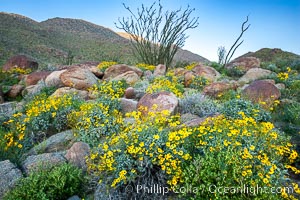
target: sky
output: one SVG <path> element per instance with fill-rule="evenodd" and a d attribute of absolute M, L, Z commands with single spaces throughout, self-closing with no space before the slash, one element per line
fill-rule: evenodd
<path fill-rule="evenodd" d="M 241 25 L 245 21 L 248 14 L 250 27 L 244 34 L 243 38 L 244 42 L 237 50 L 233 57 L 234 58 L 251 51 L 256 51 L 262 48 L 277 48 L 294 53 L 300 54 L 300 0 L 160 0 L 164 10 L 175 10 L 181 7 L 185 9 L 188 5 L 196 10 L 192 14 L 193 17 L 199 17 L 199 27 L 187 31 L 188 37 L 183 48 L 198 54 L 212 61 L 217 61 L 218 58 L 217 53 L 218 47 L 224 46 L 228 51 L 239 35 L 241 31 Z M 155 1 L 151 0 L 59 0 L 0 0 L 0 12 L 14 13 L 26 16 L 36 21 L 42 21 L 56 17 L 82 19 L 111 29 L 115 31 L 121 31 L 114 26 L 120 17 L 127 17 L 131 15 L 123 8 L 122 2 L 135 11 L 141 4 L 150 5 Z"/>

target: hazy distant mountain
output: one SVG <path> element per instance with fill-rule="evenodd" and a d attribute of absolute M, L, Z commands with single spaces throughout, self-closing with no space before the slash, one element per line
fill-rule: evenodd
<path fill-rule="evenodd" d="M 0 67 L 10 57 L 17 54 L 25 54 L 35 59 L 44 66 L 49 65 L 63 64 L 70 53 L 74 56 L 74 63 L 89 61 L 114 60 L 120 62 L 130 63 L 135 61 L 130 49 L 130 41 L 107 28 L 79 19 L 57 18 L 49 19 L 40 23 L 26 17 L 20 15 L 0 12 Z M 180 50 L 177 54 L 175 59 L 189 62 L 196 61 L 207 62 L 208 60 L 198 55 L 185 50 Z"/>

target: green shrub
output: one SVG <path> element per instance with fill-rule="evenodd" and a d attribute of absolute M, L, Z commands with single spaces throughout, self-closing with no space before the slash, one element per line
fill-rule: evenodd
<path fill-rule="evenodd" d="M 95 98 L 103 96 L 112 98 L 112 99 L 124 97 L 125 90 L 128 86 L 128 85 L 125 80 L 120 80 L 118 81 L 102 81 L 97 84 L 92 86 L 89 90 L 94 97 L 95 95 Z"/>
<path fill-rule="evenodd" d="M 234 66 L 228 69 L 227 70 L 227 74 L 228 76 L 237 78 L 243 76 L 246 72 L 246 71 L 243 67 L 239 66 Z"/>
<path fill-rule="evenodd" d="M 208 119 L 198 127 L 194 129 L 192 134 L 185 141 L 185 149 L 188 149 L 193 159 L 183 163 L 182 181 L 178 187 L 193 188 L 193 190 L 199 192 L 183 193 L 184 199 L 216 199 L 220 200 L 227 199 L 254 199 L 258 200 L 287 198 L 287 193 L 281 190 L 281 193 L 273 193 L 271 197 L 269 193 L 272 188 L 282 188 L 287 185 L 294 186 L 295 192 L 300 193 L 295 184 L 291 184 L 288 178 L 287 169 L 292 169 L 295 173 L 299 173 L 300 171 L 291 165 L 296 161 L 298 154 L 289 142 L 291 139 L 281 132 L 275 129 L 273 124 L 269 122 L 258 122 L 251 117 L 247 117 L 244 112 L 239 112 L 240 118 L 236 119 L 231 119 L 220 115 L 216 117 Z M 224 193 L 222 189 L 226 188 L 240 188 L 245 186 L 250 189 L 246 191 L 241 189 Z M 253 188 L 258 186 L 262 188 L 266 187 L 267 192 L 263 192 L 256 190 L 256 194 L 253 193 Z M 219 192 L 211 189 L 222 188 Z M 252 193 L 250 191 L 251 187 Z"/>
<path fill-rule="evenodd" d="M 299 116 L 300 110 L 300 103 L 298 102 L 290 102 L 288 103 L 284 103 L 280 104 L 278 108 L 276 109 L 275 116 L 278 121 L 281 121 L 297 125 L 300 125 L 300 114 Z"/>
<path fill-rule="evenodd" d="M 18 112 L 13 114 L 8 121 L 4 122 L 3 125 L 7 131 L 5 133 L 0 135 L 0 149 L 9 152 L 24 152 L 30 148 L 36 143 L 40 142 L 49 136 L 56 133 L 64 130 L 68 128 L 67 116 L 70 111 L 74 109 L 76 110 L 80 103 L 81 102 L 72 96 L 54 97 L 51 96 L 49 97 L 44 93 L 36 96 L 24 106 L 24 109 Z M 16 154 L 17 158 L 21 156 L 20 154 Z"/>
<path fill-rule="evenodd" d="M 85 180 L 84 176 L 81 170 L 69 164 L 63 164 L 63 165 L 55 167 L 34 172 L 27 177 L 22 179 L 17 183 L 16 187 L 9 192 L 5 195 L 4 200 L 31 200 L 35 199 L 44 200 L 64 200 L 76 194 L 77 195 L 82 194 Z"/>
<path fill-rule="evenodd" d="M 200 117 L 203 117 L 212 115 L 218 112 L 218 107 L 216 103 L 213 100 L 209 99 L 201 94 L 202 93 L 192 93 L 185 96 L 181 99 L 179 101 L 180 111 L 182 114 L 189 113 L 197 115 Z"/>
<path fill-rule="evenodd" d="M 123 120 L 122 115 L 120 112 L 120 103 L 118 99 L 112 99 L 103 96 L 98 99 L 94 101 L 88 102 L 83 103 L 78 110 L 73 110 L 67 117 L 70 124 L 79 140 L 87 143 L 93 147 L 98 145 L 101 139 L 105 136 L 108 136 L 120 132 L 122 125 Z"/>
<path fill-rule="evenodd" d="M 150 93 L 151 94 L 162 91 L 167 91 L 171 92 L 177 96 L 178 97 L 182 97 L 184 91 L 184 87 L 181 80 L 178 79 L 180 78 L 173 76 L 169 76 L 165 77 L 155 77 L 146 90 L 146 93 Z"/>
<path fill-rule="evenodd" d="M 260 105 L 256 104 L 253 104 L 252 102 L 242 99 L 231 99 L 231 100 L 224 102 L 221 107 L 220 112 L 221 113 L 225 115 L 225 116 L 233 119 L 237 119 L 241 117 L 238 113 L 242 111 L 243 112 L 244 112 L 246 116 L 251 117 L 252 117 L 257 121 L 268 121 L 272 118 L 271 117 L 270 113 L 261 108 Z"/>
<path fill-rule="evenodd" d="M 189 86 L 189 88 L 195 89 L 201 91 L 204 87 L 205 86 L 208 84 L 208 80 L 205 78 L 201 76 L 196 76 L 196 77 L 192 79 L 192 81 Z"/>

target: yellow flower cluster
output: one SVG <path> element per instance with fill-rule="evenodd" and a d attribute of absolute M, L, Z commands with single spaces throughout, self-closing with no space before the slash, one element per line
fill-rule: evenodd
<path fill-rule="evenodd" d="M 130 159 L 127 163 L 138 162 L 134 165 L 149 166 L 149 162 L 155 166 L 159 166 L 161 170 L 165 172 L 169 178 L 168 183 L 173 186 L 177 185 L 180 180 L 182 180 L 182 172 L 181 163 L 186 160 L 190 159 L 191 157 L 187 151 L 181 147 L 185 140 L 191 133 L 191 129 L 183 128 L 169 132 L 167 138 L 164 136 L 168 133 L 166 132 L 166 126 L 172 129 L 177 127 L 180 123 L 178 120 L 180 116 L 170 116 L 170 112 L 166 110 L 160 112 L 155 110 L 155 105 L 147 116 L 143 116 L 141 110 L 126 114 L 126 117 L 134 119 L 134 123 L 128 125 L 120 134 L 116 134 L 109 138 L 104 143 L 99 145 L 100 152 L 92 153 L 88 162 L 89 169 L 99 171 L 100 174 L 106 171 L 114 171 L 115 177 L 111 184 L 112 187 L 125 182 L 128 181 L 130 176 L 137 174 L 139 170 L 136 168 L 126 168 L 124 165 L 124 159 L 120 164 L 119 157 L 125 156 Z M 148 108 L 139 108 L 143 110 Z M 129 173 L 124 173 L 126 171 Z"/>
<path fill-rule="evenodd" d="M 284 81 L 288 79 L 289 78 L 289 74 L 285 72 L 280 72 L 280 74 L 279 72 L 277 76 L 280 80 Z"/>
<path fill-rule="evenodd" d="M 99 69 L 104 72 L 107 68 L 113 65 L 116 65 L 117 63 L 118 62 L 108 61 L 102 61 L 104 62 L 100 62 L 97 67 Z"/>
<path fill-rule="evenodd" d="M 183 97 L 183 85 L 174 80 L 174 78 L 171 82 L 169 79 L 160 77 L 158 78 L 157 78 L 150 84 L 146 90 L 146 93 L 150 93 L 151 94 L 161 91 L 167 91 L 171 92 L 177 96 L 178 97 Z"/>
<path fill-rule="evenodd" d="M 198 148 L 205 148 L 212 152 L 231 151 L 235 152 L 236 157 L 232 158 L 235 164 L 241 163 L 239 164 L 245 168 L 239 172 L 245 181 L 247 180 L 256 184 L 264 184 L 267 186 L 275 186 L 277 177 L 283 177 L 286 175 L 282 172 L 286 169 L 281 167 L 278 171 L 278 161 L 282 161 L 284 156 L 288 159 L 289 163 L 294 163 L 298 156 L 297 152 L 291 149 L 292 146 L 287 140 L 274 130 L 274 125 L 269 122 L 256 122 L 252 117 L 246 117 L 244 113 L 240 112 L 241 117 L 243 118 L 230 120 L 225 118 L 221 115 L 213 118 L 209 118 L 200 126 L 193 131 L 196 133 L 196 143 Z M 300 170 L 288 164 L 284 168 L 290 169 L 296 173 L 300 173 Z"/>
<path fill-rule="evenodd" d="M 184 67 L 186 68 L 184 69 L 191 70 L 196 66 L 199 64 L 195 62 L 194 62 L 190 64 Z"/>
<path fill-rule="evenodd" d="M 4 135 L 4 140 L 6 144 L 5 150 L 13 146 L 17 146 L 18 148 L 22 148 L 21 142 L 24 138 L 27 130 L 27 124 L 29 124 L 31 120 L 46 113 L 51 113 L 52 118 L 56 117 L 56 112 L 60 109 L 68 106 L 72 104 L 72 97 L 68 96 L 56 97 L 49 96 L 47 99 L 45 95 L 41 95 L 36 97 L 33 101 L 26 105 L 25 112 L 21 114 L 21 112 L 13 114 L 11 119 L 4 123 L 5 124 L 11 127 L 11 131 Z"/>
<path fill-rule="evenodd" d="M 93 85 L 89 90 L 93 96 L 100 96 L 105 95 L 103 96 L 108 96 L 113 99 L 117 99 L 123 97 L 125 91 L 126 83 L 127 82 L 123 81 L 119 80 L 121 81 L 103 81 L 97 85 Z"/>
<path fill-rule="evenodd" d="M 290 67 L 287 67 L 286 70 L 286 72 L 281 72 L 277 74 L 277 76 L 280 80 L 285 81 L 289 78 L 289 75 L 291 72 L 292 71 Z"/>
<path fill-rule="evenodd" d="M 143 71 L 148 70 L 153 71 L 156 67 L 156 66 L 143 63 L 139 63 L 135 65 L 137 66 L 135 67 L 137 67 L 143 70 Z"/>
<path fill-rule="evenodd" d="M 8 73 L 13 74 L 27 74 L 31 73 L 31 69 L 24 69 L 17 66 L 15 66 L 9 70 Z"/>

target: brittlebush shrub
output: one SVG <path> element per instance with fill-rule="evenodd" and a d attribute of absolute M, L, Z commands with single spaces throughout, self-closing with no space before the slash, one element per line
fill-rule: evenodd
<path fill-rule="evenodd" d="M 82 194 L 84 186 L 85 180 L 84 176 L 81 170 L 69 164 L 64 164 L 59 166 L 47 169 L 40 170 L 32 173 L 27 177 L 22 179 L 17 183 L 16 187 L 9 192 L 5 195 L 4 200 L 31 200 L 35 199 L 44 200 L 64 200 L 74 195 Z"/>
<path fill-rule="evenodd" d="M 97 68 L 103 72 L 108 68 L 113 65 L 116 65 L 117 63 L 118 62 L 110 61 L 102 61 L 104 62 L 100 62 L 97 67 Z"/>
<path fill-rule="evenodd" d="M 90 88 L 88 90 L 90 91 L 91 95 L 95 97 L 96 98 L 102 97 L 102 96 L 111 98 L 112 99 L 117 99 L 123 97 L 126 89 L 128 85 L 125 80 L 120 80 L 118 81 L 102 81 L 99 83 L 94 85 Z"/>
<path fill-rule="evenodd" d="M 184 197 L 188 199 L 298 199 L 291 194 L 287 194 L 287 190 L 284 190 L 284 186 L 293 185 L 296 193 L 300 193 L 297 185 L 291 184 L 288 178 L 287 169 L 292 169 L 297 175 L 300 171 L 292 166 L 298 156 L 297 152 L 293 149 L 288 137 L 274 128 L 273 124 L 269 122 L 257 122 L 254 118 L 246 116 L 243 112 L 238 112 L 241 118 L 237 119 L 228 119 L 222 115 L 213 118 L 209 118 L 200 126 L 194 129 L 186 148 L 190 147 L 190 153 L 193 158 L 192 161 L 184 163 L 184 169 L 182 175 L 182 180 L 179 186 L 194 188 L 197 192 L 189 194 L 185 192 Z M 244 186 L 249 187 L 267 187 L 267 191 L 270 192 L 271 188 L 279 188 L 282 193 L 273 194 L 270 198 L 270 194 L 266 192 L 248 193 L 241 190 L 235 190 L 235 192 L 224 192 L 223 188 L 239 188 Z M 222 193 L 215 190 L 221 188 Z"/>
<path fill-rule="evenodd" d="M 240 187 L 241 185 L 266 187 L 270 188 L 290 185 L 287 170 L 293 170 L 297 175 L 300 171 L 292 165 L 298 157 L 297 151 L 293 150 L 293 145 L 288 142 L 290 138 L 275 129 L 273 124 L 269 122 L 257 122 L 254 118 L 246 116 L 244 112 L 239 112 L 240 118 L 227 118 L 223 115 L 207 119 L 203 124 L 195 128 L 187 128 L 178 122 L 179 116 L 170 116 L 169 111 L 151 112 L 145 118 L 140 111 L 127 114 L 135 121 L 127 125 L 124 130 L 108 137 L 96 148 L 92 152 L 87 161 L 89 170 L 110 188 L 129 198 L 156 198 L 155 194 L 133 192 L 124 194 L 124 190 L 129 186 L 136 188 L 138 184 L 149 188 L 155 184 L 162 186 L 169 186 L 175 194 L 182 187 L 191 187 L 201 192 L 181 194 L 187 199 L 267 199 L 269 194 L 263 193 L 253 196 L 243 193 L 226 194 L 222 193 L 212 193 L 207 189 L 213 185 L 220 187 Z M 274 194 L 273 199 L 288 198 L 293 199 L 292 195 L 283 191 L 279 194 Z M 299 189 L 294 184 L 294 192 L 300 193 Z"/>
<path fill-rule="evenodd" d="M 156 66 L 143 63 L 139 63 L 135 65 L 137 66 L 136 67 L 140 68 L 142 71 L 151 70 L 149 71 L 154 71 L 156 67 Z"/>
<path fill-rule="evenodd" d="M 73 129 L 73 131 L 80 141 L 86 142 L 92 147 L 97 146 L 100 140 L 105 136 L 108 136 L 120 132 L 122 125 L 123 120 L 122 115 L 120 112 L 120 103 L 118 99 L 113 99 L 106 97 L 102 96 L 102 97 L 94 101 L 86 102 L 80 105 L 79 109 L 71 112 L 67 117 L 70 125 Z"/>
<path fill-rule="evenodd" d="M 254 104 L 250 101 L 238 98 L 236 98 L 227 101 L 223 103 L 220 109 L 220 113 L 224 114 L 226 117 L 230 118 L 237 119 L 241 117 L 238 113 L 242 111 L 246 116 L 254 118 L 257 121 L 268 121 L 272 118 L 271 117 L 270 113 L 265 110 L 258 104 Z"/>
<path fill-rule="evenodd" d="M 0 149 L 13 157 L 6 157 L 0 159 L 9 159 L 18 160 L 21 155 L 20 153 L 12 153 L 15 152 L 23 152 L 27 150 L 33 146 L 33 145 L 51 135 L 61 131 L 67 129 L 68 127 L 67 115 L 80 104 L 79 100 L 72 96 L 68 96 L 56 97 L 52 96 L 48 97 L 45 93 L 41 93 L 35 97 L 25 105 L 24 109 L 19 112 L 13 114 L 11 118 L 7 121 L 2 124 L 6 129 L 5 134 L 0 134 Z"/>
<path fill-rule="evenodd" d="M 88 166 L 89 170 L 99 177 L 100 181 L 122 194 L 125 199 L 136 198 L 140 199 L 157 198 L 150 194 L 140 193 L 132 193 L 128 194 L 122 193 L 126 187 L 131 186 L 135 189 L 137 184 L 142 184 L 150 188 L 153 184 L 168 185 L 177 185 L 180 179 L 182 171 L 180 164 L 191 158 L 187 151 L 182 146 L 184 140 L 190 133 L 184 128 L 179 131 L 169 131 L 179 124 L 179 116 L 170 116 L 169 111 L 153 112 L 149 112 L 147 117 L 144 117 L 140 111 L 135 111 L 126 115 L 134 119 L 134 123 L 128 124 L 123 131 L 110 136 L 96 148 L 92 152 L 88 160 Z"/>
<path fill-rule="evenodd" d="M 150 84 L 146 90 L 146 93 L 150 93 L 151 94 L 162 91 L 167 91 L 171 92 L 177 96 L 178 97 L 183 97 L 184 87 L 181 81 L 177 77 L 173 76 L 169 76 L 167 77 L 156 77 Z"/>

